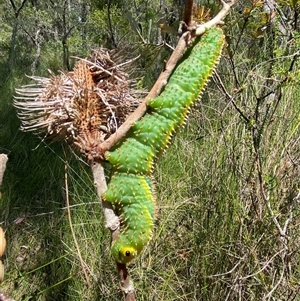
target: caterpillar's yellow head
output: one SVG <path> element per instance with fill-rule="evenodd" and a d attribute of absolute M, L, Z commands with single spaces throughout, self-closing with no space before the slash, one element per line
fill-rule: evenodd
<path fill-rule="evenodd" d="M 117 242 L 116 242 L 112 245 L 111 252 L 116 261 L 123 264 L 127 264 L 128 263 L 135 258 L 138 254 L 139 253 L 136 248 L 127 245 L 125 246 Z"/>

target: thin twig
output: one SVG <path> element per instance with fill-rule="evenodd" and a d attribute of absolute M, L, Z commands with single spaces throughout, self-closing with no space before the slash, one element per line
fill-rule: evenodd
<path fill-rule="evenodd" d="M 206 278 L 210 278 L 209 279 L 211 278 L 224 276 L 230 274 L 232 274 L 235 270 L 244 260 L 246 256 L 245 254 L 235 265 L 232 269 L 226 272 L 212 275 L 210 275 Z"/>
<path fill-rule="evenodd" d="M 260 161 L 259 151 L 257 149 L 256 151 L 256 160 L 258 175 L 259 184 L 261 193 L 264 201 L 266 205 L 274 223 L 281 237 L 284 238 L 286 237 L 286 232 L 284 232 L 279 222 L 272 209 L 269 196 L 267 194 L 264 187 L 265 187 L 263 179 L 262 167 Z"/>
<path fill-rule="evenodd" d="M 281 250 L 277 252 L 266 262 L 262 268 L 255 272 L 251 274 L 244 277 L 238 278 L 238 280 L 245 280 L 251 278 L 256 275 L 259 274 L 265 270 L 273 261 L 278 255 L 283 253 L 286 250 L 282 249 Z"/>
<path fill-rule="evenodd" d="M 280 277 L 276 284 L 273 287 L 268 293 L 262 300 L 263 301 L 264 301 L 271 297 L 274 292 L 275 292 L 278 287 L 282 282 L 284 277 L 285 267 L 284 256 L 282 256 L 282 259 L 283 267 L 281 271 Z"/>
<path fill-rule="evenodd" d="M 286 264 L 286 260 L 289 251 L 287 230 L 288 232 L 288 226 L 293 217 L 292 208 L 289 217 L 285 222 L 284 226 L 282 228 L 272 208 L 269 194 L 265 190 L 265 183 L 263 179 L 263 174 L 260 155 L 259 148 L 259 144 L 257 145 L 254 140 L 254 147 L 256 154 L 256 161 L 258 178 L 260 191 L 263 199 L 265 203 L 275 225 L 279 233 L 280 237 L 280 241 L 283 248 L 274 255 L 261 270 L 261 271 L 267 267 L 268 263 L 272 262 L 275 256 L 281 253 L 282 267 L 280 277 L 278 281 L 263 299 L 264 300 L 270 299 L 275 291 L 276 291 L 278 287 L 282 282 L 284 277 L 285 271 L 288 268 Z M 244 279 L 252 276 L 255 274 L 245 277 Z"/>
<path fill-rule="evenodd" d="M 245 121 L 248 125 L 250 122 L 250 120 L 243 112 L 238 106 L 235 101 L 233 96 L 229 94 L 224 85 L 218 73 L 216 73 L 212 76 L 215 78 L 220 89 L 225 95 L 228 100 L 232 103 L 234 107 L 238 112 L 240 115 Z"/>
<path fill-rule="evenodd" d="M 139 106 L 128 118 L 120 127 L 117 131 L 106 140 L 102 143 L 99 146 L 100 151 L 104 153 L 108 150 L 112 148 L 116 143 L 124 137 L 134 123 L 142 117 L 145 113 L 147 109 L 147 104 L 148 100 L 155 97 L 159 95 L 160 92 L 167 82 L 167 80 L 183 53 L 186 48 L 187 43 L 186 38 L 190 35 L 188 31 L 184 34 L 183 34 L 178 42 L 177 46 L 171 56 L 166 66 L 165 71 L 161 73 L 161 74 L 149 93 L 143 101 Z"/>

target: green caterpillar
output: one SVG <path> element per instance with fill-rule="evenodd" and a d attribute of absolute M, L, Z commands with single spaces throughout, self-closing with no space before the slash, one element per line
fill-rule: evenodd
<path fill-rule="evenodd" d="M 168 145 L 172 135 L 185 121 L 188 112 L 192 104 L 196 101 L 203 90 L 219 59 L 223 47 L 224 39 L 222 30 L 218 28 L 211 28 L 200 38 L 196 38 L 194 44 L 186 52 L 173 73 L 161 95 L 149 101 L 145 116 L 134 124 L 124 139 L 118 143 L 112 151 L 105 153 L 105 157 L 112 165 L 111 175 L 107 190 L 103 193 L 103 198 L 107 201 L 112 202 L 121 222 L 121 232 L 118 239 L 112 243 L 111 252 L 117 262 L 125 264 L 129 262 L 138 255 L 151 238 L 154 226 L 155 212 L 155 204 L 153 194 L 153 185 L 151 179 L 151 174 L 154 162 Z"/>

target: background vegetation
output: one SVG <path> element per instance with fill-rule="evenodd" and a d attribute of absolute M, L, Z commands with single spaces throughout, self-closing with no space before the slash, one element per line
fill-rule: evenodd
<path fill-rule="evenodd" d="M 137 288 L 137 300 L 299 300 L 300 280 L 299 256 L 300 144 L 299 34 L 300 0 L 256 1 L 240 0 L 228 16 L 224 27 L 227 44 L 216 73 L 199 102 L 193 110 L 185 128 L 180 131 L 159 163 L 156 171 L 158 215 L 155 236 L 140 258 L 130 266 L 130 273 Z M 109 233 L 105 230 L 101 208 L 94 189 L 88 166 L 66 146 L 58 143 L 46 144 L 32 134 L 19 132 L 19 123 L 12 101 L 15 87 L 31 82 L 24 74 L 48 76 L 48 69 L 56 71 L 72 68 L 75 59 L 70 56 L 85 57 L 90 50 L 102 46 L 110 48 L 121 47 L 142 55 L 136 63 L 141 71 L 139 85 L 147 89 L 153 84 L 171 50 L 166 44 L 174 46 L 177 38 L 159 30 L 157 24 L 162 23 L 177 27 L 183 11 L 184 1 L 157 1 L 135 0 L 123 1 L 77 0 L 40 1 L 32 0 L 5 0 L 0 2 L 0 152 L 9 155 L 0 202 L 0 222 L 6 232 L 8 247 L 4 261 L 6 274 L 0 288 L 18 301 L 33 300 L 121 300 L 114 263 L 109 256 Z M 216 1 L 200 1 L 214 15 L 220 7 Z M 87 271 L 87 278 L 83 273 L 76 241 Z M 66 192 L 70 199 L 70 206 L 66 202 Z"/>

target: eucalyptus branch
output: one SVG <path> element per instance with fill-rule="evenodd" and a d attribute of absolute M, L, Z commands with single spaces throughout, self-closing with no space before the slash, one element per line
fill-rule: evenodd
<path fill-rule="evenodd" d="M 166 64 L 165 69 L 161 74 L 147 96 L 139 106 L 128 118 L 120 127 L 117 131 L 106 140 L 98 146 L 100 152 L 104 153 L 110 149 L 119 141 L 124 137 L 134 123 L 142 117 L 145 113 L 147 109 L 147 103 L 149 99 L 154 98 L 159 95 L 161 91 L 166 84 L 169 77 L 179 61 L 194 35 L 199 36 L 203 34 L 206 30 L 220 24 L 223 24 L 223 20 L 229 12 L 230 8 L 238 1 L 236 0 L 232 0 L 227 3 L 225 1 L 221 0 L 223 6 L 220 12 L 211 20 L 201 25 L 196 28 L 190 28 L 189 31 L 184 32 L 180 38 L 174 51 Z M 192 8 L 186 8 L 186 11 L 192 12 Z M 190 33 L 195 29 L 195 34 Z M 185 15 L 185 19 L 189 20 L 189 18 Z M 189 5 L 193 5 L 190 2 Z"/>

